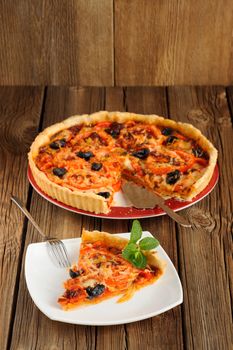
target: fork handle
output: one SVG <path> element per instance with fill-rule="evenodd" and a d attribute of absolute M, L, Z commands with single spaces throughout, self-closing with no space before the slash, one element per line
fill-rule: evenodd
<path fill-rule="evenodd" d="M 180 215 L 175 212 L 164 203 L 160 202 L 162 203 L 159 203 L 159 207 L 165 211 L 168 215 L 178 223 L 183 226 L 186 227 L 191 227 L 191 225 L 188 220 L 188 219 L 183 216 Z"/>
<path fill-rule="evenodd" d="M 43 238 L 47 239 L 47 237 L 43 232 L 42 230 L 36 222 L 29 212 L 23 204 L 21 200 L 18 198 L 14 196 L 11 196 L 11 200 L 18 206 L 28 219 L 40 234 Z"/>

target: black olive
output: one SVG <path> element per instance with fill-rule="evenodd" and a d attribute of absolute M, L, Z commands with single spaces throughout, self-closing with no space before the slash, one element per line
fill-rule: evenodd
<path fill-rule="evenodd" d="M 123 125 L 119 123 L 115 122 L 113 122 L 110 126 L 109 128 L 105 129 L 106 132 L 114 138 L 117 138 L 119 136 L 120 132 L 123 127 Z"/>
<path fill-rule="evenodd" d="M 60 139 L 62 140 L 59 140 L 60 147 L 65 147 L 66 145 L 66 140 L 64 139 Z"/>
<path fill-rule="evenodd" d="M 141 149 L 137 151 L 133 152 L 132 156 L 133 154 L 133 156 L 138 158 L 141 159 L 146 159 L 148 156 L 150 152 L 151 151 L 147 148 L 142 148 L 144 149 Z"/>
<path fill-rule="evenodd" d="M 175 170 L 175 171 L 168 173 L 166 179 L 166 183 L 169 184 L 175 184 L 180 178 L 180 172 L 179 170 Z"/>
<path fill-rule="evenodd" d="M 75 271 L 71 269 L 70 268 L 69 273 L 70 277 L 73 278 L 79 277 L 81 275 L 81 271 L 77 270 L 79 271 Z"/>
<path fill-rule="evenodd" d="M 76 153 L 77 156 L 81 158 L 87 160 L 85 161 L 91 160 L 89 159 L 95 155 L 90 151 L 84 152 L 80 151 Z"/>
<path fill-rule="evenodd" d="M 201 147 L 197 146 L 197 147 L 192 149 L 192 153 L 193 153 L 195 157 L 199 158 L 203 158 L 208 159 L 208 155 L 207 154 Z"/>
<path fill-rule="evenodd" d="M 117 138 L 119 135 L 121 133 L 115 130 L 111 130 L 110 133 L 110 134 L 113 138 Z"/>
<path fill-rule="evenodd" d="M 167 136 L 171 135 L 173 131 L 173 129 L 169 127 L 165 127 L 167 128 L 162 129 L 161 133 L 163 134 L 161 135 Z"/>
<path fill-rule="evenodd" d="M 100 163 L 94 163 L 96 162 L 92 163 L 91 170 L 98 171 L 102 168 L 102 164 Z"/>
<path fill-rule="evenodd" d="M 88 295 L 88 299 L 93 299 L 93 298 L 98 296 L 102 294 L 104 292 L 105 288 L 106 287 L 102 284 L 98 284 L 94 287 L 90 287 L 90 286 L 86 288 L 86 291 Z"/>
<path fill-rule="evenodd" d="M 61 147 L 65 147 L 66 145 L 66 141 L 65 139 L 61 139 L 61 140 L 54 141 L 50 144 L 50 148 L 55 149 L 59 149 Z"/>
<path fill-rule="evenodd" d="M 67 171 L 65 168 L 54 168 L 53 170 L 53 174 L 61 178 Z"/>
<path fill-rule="evenodd" d="M 60 147 L 58 142 L 55 141 L 53 142 L 49 145 L 51 149 L 59 149 Z"/>
<path fill-rule="evenodd" d="M 110 193 L 108 192 L 100 192 L 96 194 L 100 196 L 101 196 L 107 199 L 108 198 L 110 197 Z"/>
<path fill-rule="evenodd" d="M 171 135 L 170 137 L 169 135 L 165 142 L 165 144 L 170 144 L 174 142 L 174 141 L 178 139 L 176 136 Z"/>

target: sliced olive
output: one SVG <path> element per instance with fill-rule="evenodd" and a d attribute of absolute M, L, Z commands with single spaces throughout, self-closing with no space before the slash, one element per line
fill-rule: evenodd
<path fill-rule="evenodd" d="M 93 299 L 93 298 L 98 296 L 102 294 L 103 293 L 105 289 L 105 285 L 101 284 L 98 284 L 94 287 L 90 287 L 90 286 L 86 288 L 86 291 L 88 295 L 88 299 Z"/>
<path fill-rule="evenodd" d="M 180 172 L 179 170 L 175 170 L 175 171 L 168 173 L 166 177 L 166 183 L 169 184 L 175 184 L 180 178 Z"/>
<path fill-rule="evenodd" d="M 169 127 L 165 127 L 167 128 L 162 129 L 161 133 L 165 136 L 168 136 L 172 134 L 173 130 L 173 129 Z"/>
<path fill-rule="evenodd" d="M 64 139 L 60 139 L 62 140 L 59 140 L 60 147 L 65 147 L 66 145 L 66 140 Z"/>
<path fill-rule="evenodd" d="M 100 196 L 101 196 L 107 199 L 108 198 L 110 197 L 110 193 L 108 192 L 100 192 L 96 194 Z"/>
<path fill-rule="evenodd" d="M 142 149 L 141 149 L 137 151 L 133 152 L 132 156 L 133 154 L 133 156 L 138 158 L 141 159 L 146 159 L 150 153 L 150 150 L 148 148 L 144 148 Z"/>
<path fill-rule="evenodd" d="M 123 125 L 119 123 L 115 122 L 113 122 L 110 126 L 109 128 L 105 129 L 106 132 L 114 138 L 117 138 L 119 136 L 120 132 L 123 127 Z"/>
<path fill-rule="evenodd" d="M 69 273 L 70 277 L 73 278 L 79 277 L 81 275 L 82 271 L 77 270 L 79 271 L 75 271 L 71 269 L 70 268 Z"/>
<path fill-rule="evenodd" d="M 50 145 L 49 145 L 51 149 L 59 149 L 60 147 L 58 142 L 54 141 L 55 142 L 50 143 Z"/>
<path fill-rule="evenodd" d="M 98 171 L 102 168 L 102 164 L 100 163 L 94 163 L 96 162 L 92 163 L 91 170 Z"/>
<path fill-rule="evenodd" d="M 192 149 L 192 153 L 193 153 L 195 157 L 199 158 L 203 158 L 208 159 L 208 155 L 207 154 L 201 147 L 197 146 L 197 147 Z"/>
<path fill-rule="evenodd" d="M 54 168 L 53 170 L 53 174 L 61 178 L 67 171 L 66 168 Z"/>
<path fill-rule="evenodd" d="M 49 146 L 51 147 L 49 148 L 55 149 L 59 149 L 61 147 L 65 147 L 66 145 L 66 140 L 64 139 L 60 139 L 62 140 L 57 140 L 52 142 Z"/>
<path fill-rule="evenodd" d="M 87 160 L 85 161 L 91 160 L 89 159 L 95 155 L 90 151 L 84 152 L 80 151 L 75 154 L 80 158 Z"/>
<path fill-rule="evenodd" d="M 175 140 L 179 139 L 175 136 L 171 135 L 170 137 L 169 135 L 165 142 L 165 144 L 172 144 Z"/>

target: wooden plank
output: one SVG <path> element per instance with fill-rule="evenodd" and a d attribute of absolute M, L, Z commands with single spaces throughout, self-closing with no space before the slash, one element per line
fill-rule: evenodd
<path fill-rule="evenodd" d="M 233 120 L 233 86 L 230 86 L 226 88 L 227 95 L 229 106 L 231 118 L 232 122 Z"/>
<path fill-rule="evenodd" d="M 90 327 L 67 325 L 58 322 L 54 322 L 45 317 L 36 307 L 33 303 L 28 293 L 25 282 L 23 268 L 22 269 L 19 290 L 19 294 L 14 325 L 11 348 L 14 349 L 54 349 L 52 348 L 65 349 L 69 348 L 76 349 L 95 349 L 95 327 Z M 89 113 L 103 108 L 104 98 L 105 94 L 104 89 L 92 88 L 82 88 L 52 87 L 48 88 L 44 116 L 43 128 L 47 126 L 63 119 L 71 115 L 78 114 Z M 66 211 L 49 203 L 34 192 L 33 193 L 31 204 L 31 212 L 42 229 L 54 236 L 64 238 L 79 237 L 83 225 L 88 229 L 96 229 L 100 228 L 100 220 L 82 216 L 77 214 Z M 26 246 L 32 242 L 40 241 L 41 239 L 29 223 L 26 241 Z"/>
<path fill-rule="evenodd" d="M 185 344 L 188 349 L 232 349 L 232 329 L 231 304 L 229 286 L 229 280 L 232 275 L 232 259 L 231 254 L 232 250 L 231 241 L 232 205 L 232 187 L 228 185 L 232 183 L 232 126 L 224 88 L 220 87 L 207 88 L 178 87 L 169 89 L 169 106 L 171 114 L 174 118 L 183 122 L 189 122 L 200 129 L 216 146 L 219 152 L 220 177 L 218 186 L 209 196 L 188 211 L 195 227 L 192 232 L 182 228 L 178 228 L 178 239 L 181 277 L 184 289 L 184 314 Z"/>
<path fill-rule="evenodd" d="M 116 85 L 169 85 L 180 84 L 193 85 L 228 84 L 233 82 L 232 41 L 233 2 L 229 0 L 224 1 L 224 5 L 217 0 L 204 1 L 200 0 L 163 1 L 143 0 L 115 0 L 115 65 Z"/>
<path fill-rule="evenodd" d="M 73 0 L 65 1 L 61 0 L 53 2 L 48 1 L 26 0 L 20 1 L 8 0 L 0 2 L 0 19 L 1 23 L 0 44 L 0 68 L 1 84 L 10 85 L 78 85 L 112 85 L 114 80 L 113 65 L 113 0 L 88 0 Z"/>
<path fill-rule="evenodd" d="M 11 318 L 14 314 L 15 300 L 17 296 L 18 274 L 18 269 L 21 262 L 21 258 L 24 241 L 24 218 L 15 206 L 11 203 L 10 198 L 11 194 L 18 196 L 26 203 L 27 202 L 29 185 L 27 178 L 27 153 L 30 145 L 34 137 L 39 124 L 43 98 L 43 88 L 35 87 L 0 87 L 0 157 L 1 161 L 0 170 L 1 175 L 0 190 L 0 233 L 0 297 L 1 301 L 0 316 L 0 349 L 6 349 L 8 336 L 11 324 Z"/>

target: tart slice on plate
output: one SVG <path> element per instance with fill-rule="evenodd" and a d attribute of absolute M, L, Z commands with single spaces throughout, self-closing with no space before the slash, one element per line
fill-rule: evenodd
<path fill-rule="evenodd" d="M 111 298 L 98 302 L 98 296 L 92 296 L 97 294 L 94 284 L 90 285 L 91 297 L 88 304 L 77 304 L 77 308 L 73 307 L 67 311 L 57 300 L 62 297 L 65 292 L 63 284 L 69 277 L 69 271 L 57 267 L 49 256 L 46 241 L 39 243 L 33 243 L 28 246 L 25 259 L 25 274 L 27 287 L 32 298 L 37 307 L 48 317 L 53 320 L 74 324 L 91 325 L 99 325 L 103 326 L 129 323 L 141 320 L 158 315 L 182 303 L 183 297 L 182 286 L 177 271 L 161 245 L 156 246 L 156 255 L 158 260 L 165 262 L 165 270 L 162 262 L 162 268 L 163 274 L 152 283 L 135 291 L 131 298 L 124 302 L 116 302 L 125 294 L 123 293 Z M 72 268 L 74 273 L 79 270 L 78 264 L 80 248 L 82 244 L 81 238 L 65 239 L 64 241 L 70 260 L 75 264 Z M 128 241 L 130 238 L 130 233 L 119 233 L 110 235 L 113 238 L 123 238 Z M 141 240 L 145 238 L 153 238 L 152 234 L 144 231 L 142 234 Z M 73 282 L 76 283 L 75 278 L 73 273 Z M 100 284 L 106 284 L 103 280 Z"/>
<path fill-rule="evenodd" d="M 137 290 L 154 283 L 164 272 L 165 268 L 165 264 L 157 255 L 156 251 L 152 251 L 148 250 L 158 244 L 153 237 L 145 238 L 137 245 L 127 239 L 104 232 L 95 231 L 91 232 L 83 230 L 78 263 L 70 269 L 70 278 L 64 283 L 65 291 L 63 295 L 57 300 L 64 310 L 72 309 L 79 306 L 95 304 L 115 296 L 120 296 L 117 302 L 123 302 L 129 300 Z M 133 227 L 138 226 L 141 231 L 139 222 L 135 221 Z M 145 250 L 140 251 L 140 244 Z"/>
<path fill-rule="evenodd" d="M 29 165 L 36 183 L 44 193 L 61 202 L 76 208 L 96 213 L 109 213 L 114 203 L 114 194 L 120 190 L 123 182 L 130 180 L 158 194 L 166 199 L 173 198 L 183 201 L 190 201 L 207 186 L 213 174 L 217 159 L 217 151 L 210 141 L 197 129 L 189 124 L 181 123 L 154 115 L 140 115 L 131 113 L 111 112 L 103 111 L 89 115 L 74 116 L 51 126 L 38 135 L 31 147 L 29 154 Z"/>

